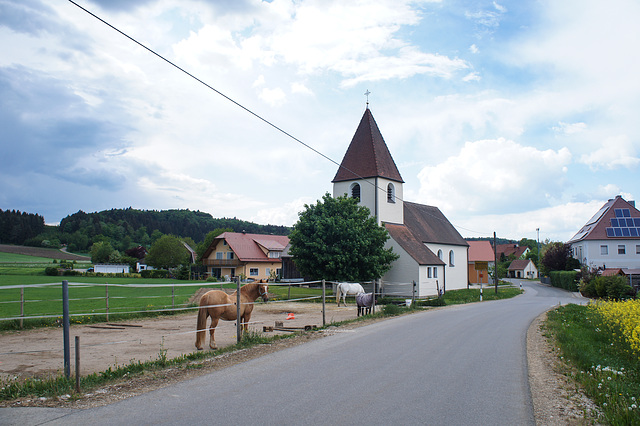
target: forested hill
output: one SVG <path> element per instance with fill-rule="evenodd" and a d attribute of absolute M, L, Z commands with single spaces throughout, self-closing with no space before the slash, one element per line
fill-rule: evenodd
<path fill-rule="evenodd" d="M 0 211 L 0 243 L 56 248 L 67 244 L 69 252 L 87 252 L 94 243 L 100 241 L 108 242 L 116 249 L 122 251 L 137 245 L 148 246 L 162 235 L 169 234 L 193 240 L 196 244 L 202 242 L 210 231 L 222 229 L 230 229 L 236 232 L 246 231 L 247 233 L 288 235 L 291 229 L 284 226 L 262 225 L 233 218 L 213 218 L 209 213 L 187 210 L 166 210 L 160 211 L 128 208 L 107 210 L 93 213 L 78 212 L 64 218 L 58 226 L 45 226 L 43 217 L 35 214 L 22 213 L 18 211 Z"/>
<path fill-rule="evenodd" d="M 80 232 L 90 237 L 102 235 L 117 239 L 128 236 L 137 243 L 145 244 L 147 238 L 157 231 L 163 234 L 170 234 L 182 237 L 188 237 L 197 242 L 203 241 L 207 233 L 215 229 L 222 229 L 229 228 L 236 232 L 246 231 L 247 233 L 288 235 L 290 229 L 284 226 L 268 225 L 262 225 L 233 218 L 214 218 L 208 213 L 188 210 L 165 210 L 164 211 L 128 209 L 114 209 L 93 213 L 87 213 L 80 211 L 63 219 L 60 223 L 59 230 L 66 235 Z"/>

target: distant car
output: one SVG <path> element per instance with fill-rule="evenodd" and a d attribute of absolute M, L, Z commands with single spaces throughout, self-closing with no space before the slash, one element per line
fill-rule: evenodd
<path fill-rule="evenodd" d="M 88 271 L 85 272 L 94 272 L 94 268 L 92 267 L 86 270 Z"/>

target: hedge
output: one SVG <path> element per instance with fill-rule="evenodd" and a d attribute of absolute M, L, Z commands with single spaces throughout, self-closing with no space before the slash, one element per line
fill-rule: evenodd
<path fill-rule="evenodd" d="M 576 271 L 551 271 L 549 274 L 552 286 L 560 288 L 574 292 L 578 292 L 578 282 L 577 284 L 578 272 Z"/>

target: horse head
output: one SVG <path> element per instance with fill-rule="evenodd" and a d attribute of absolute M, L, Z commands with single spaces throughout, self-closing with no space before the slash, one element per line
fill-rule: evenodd
<path fill-rule="evenodd" d="M 268 300 L 268 284 L 264 284 L 260 283 L 259 285 L 258 283 L 258 293 L 264 302 L 267 302 Z"/>

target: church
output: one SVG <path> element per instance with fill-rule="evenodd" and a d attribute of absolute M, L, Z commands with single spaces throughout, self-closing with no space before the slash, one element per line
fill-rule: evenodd
<path fill-rule="evenodd" d="M 366 109 L 332 183 L 334 197 L 347 195 L 359 200 L 359 204 L 368 207 L 379 223 L 387 229 L 391 238 L 386 243 L 400 256 L 382 279 L 382 291 L 386 295 L 410 298 L 414 291 L 417 298 L 437 295 L 446 291 L 467 288 L 468 282 L 468 244 L 437 207 L 405 201 L 403 195 L 403 180 L 367 104 Z"/>

